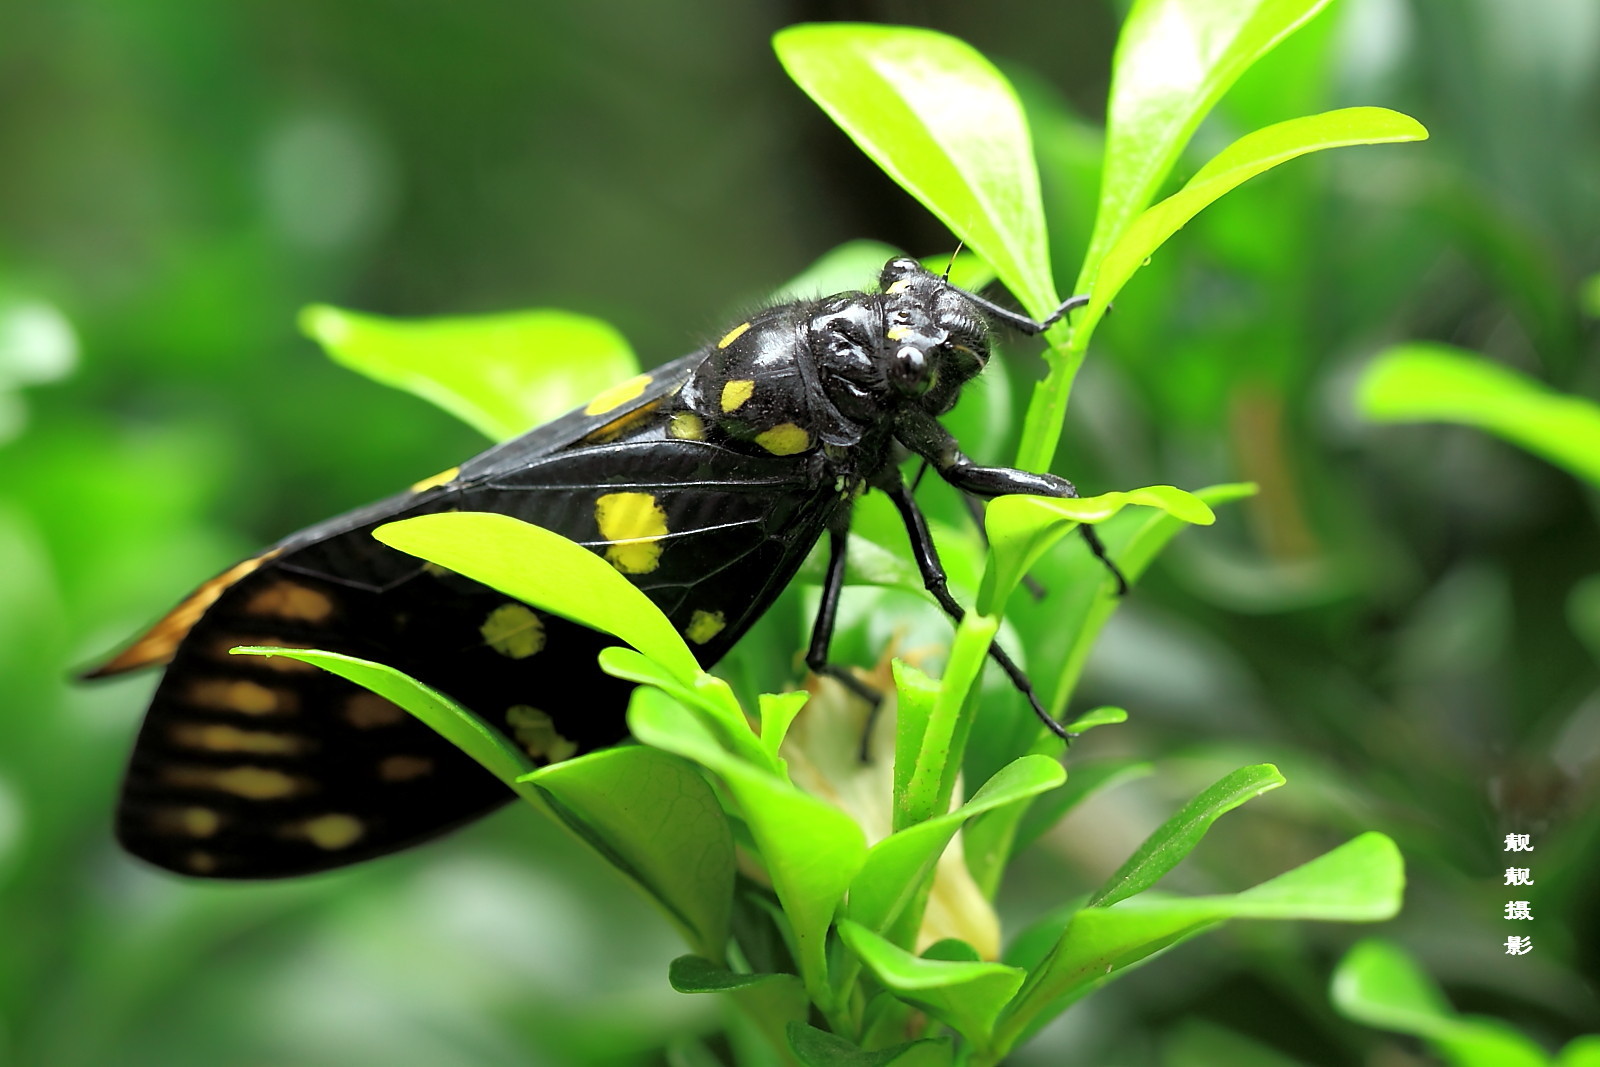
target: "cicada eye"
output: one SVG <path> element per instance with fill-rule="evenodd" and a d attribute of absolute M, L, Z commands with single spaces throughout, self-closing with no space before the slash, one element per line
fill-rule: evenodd
<path fill-rule="evenodd" d="M 919 347 L 907 345 L 895 351 L 889 364 L 888 372 L 891 383 L 897 391 L 908 396 L 919 396 L 927 392 L 932 383 L 929 360 L 925 351 Z"/>

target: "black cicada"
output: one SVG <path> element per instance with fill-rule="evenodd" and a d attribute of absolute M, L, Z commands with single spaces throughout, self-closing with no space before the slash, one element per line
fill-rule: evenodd
<path fill-rule="evenodd" d="M 211 579 L 93 677 L 167 664 L 130 760 L 117 821 L 118 838 L 134 854 L 174 872 L 213 878 L 260 878 L 311 873 L 402 849 L 484 814 L 511 797 L 502 783 L 397 706 L 332 674 L 291 659 L 230 656 L 238 645 L 313 647 L 395 665 L 475 711 L 539 760 L 555 760 L 621 741 L 630 686 L 598 672 L 596 654 L 613 639 L 386 547 L 369 533 L 395 519 L 450 510 L 499 511 L 547 528 L 594 549 L 634 582 L 681 630 L 706 666 L 715 663 L 769 607 L 825 532 L 832 550 L 806 663 L 861 689 L 851 675 L 828 664 L 827 653 L 844 575 L 846 538 L 854 500 L 870 488 L 888 493 L 904 521 L 927 588 L 950 615 L 960 618 L 923 518 L 899 469 L 909 450 L 961 491 L 979 498 L 1021 493 L 1070 498 L 1077 491 L 1061 477 L 973 464 L 937 420 L 988 360 L 992 324 L 1036 334 L 1075 305 L 1072 301 L 1040 323 L 950 285 L 911 258 L 887 263 L 876 294 L 850 292 L 766 309 L 699 351 L 609 389 L 583 407 L 388 499 L 302 531 Z M 1058 734 L 1017 667 L 997 645 L 992 653 Z"/>

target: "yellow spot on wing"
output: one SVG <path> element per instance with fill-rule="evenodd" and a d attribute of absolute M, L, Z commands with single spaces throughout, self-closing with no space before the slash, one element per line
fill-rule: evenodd
<path fill-rule="evenodd" d="M 528 705 L 513 705 L 507 709 L 506 718 L 516 740 L 533 757 L 553 764 L 569 758 L 577 752 L 577 744 L 561 735 L 556 729 L 553 720 L 546 712 Z"/>
<path fill-rule="evenodd" d="M 447 484 L 455 479 L 459 473 L 460 467 L 456 466 L 414 483 L 410 488 L 413 493 L 420 493 L 438 486 Z"/>
<path fill-rule="evenodd" d="M 666 514 L 652 494 L 639 492 L 603 494 L 596 502 L 595 516 L 600 535 L 608 543 L 604 557 L 623 574 L 638 574 L 649 573 L 657 568 L 662 550 L 659 539 L 668 533 Z"/>
<path fill-rule="evenodd" d="M 583 410 L 585 414 L 592 415 L 604 414 L 641 395 L 652 379 L 649 374 L 641 374 L 609 388 L 593 398 Z"/>
<path fill-rule="evenodd" d="M 345 702 L 342 715 L 350 724 L 360 729 L 368 729 L 397 724 L 407 718 L 407 713 L 394 702 L 367 691 L 363 691 L 350 696 Z"/>
<path fill-rule="evenodd" d="M 255 800 L 278 799 L 291 796 L 303 790 L 304 782 L 281 771 L 253 766 L 241 766 L 224 769 L 184 766 L 172 766 L 163 770 L 163 777 L 170 784 L 179 787 L 216 790 Z"/>
<path fill-rule="evenodd" d="M 680 411 L 673 414 L 667 431 L 671 437 L 682 440 L 705 440 L 705 428 L 703 420 L 695 413 L 687 411 Z"/>
<path fill-rule="evenodd" d="M 810 438 L 808 432 L 792 422 L 786 422 L 765 431 L 755 437 L 755 442 L 771 453 L 782 456 L 792 455 L 804 451 L 810 447 Z"/>
<path fill-rule="evenodd" d="M 754 380 L 731 380 L 725 383 L 721 395 L 720 402 L 721 410 L 725 413 L 730 413 L 737 410 L 750 399 L 754 390 Z"/>
<path fill-rule="evenodd" d="M 188 748 L 219 752 L 239 752 L 275 755 L 293 755 L 304 749 L 304 739 L 294 735 L 252 730 L 243 730 L 223 724 L 179 723 L 173 726 L 170 732 L 173 743 Z"/>
<path fill-rule="evenodd" d="M 408 781 L 431 774 L 434 768 L 433 759 L 411 755 L 392 755 L 381 760 L 378 766 L 379 778 L 385 781 L 398 782 Z"/>
<path fill-rule="evenodd" d="M 726 348 L 734 342 L 751 328 L 751 323 L 747 321 L 735 327 L 726 334 L 718 341 L 716 346 L 719 350 Z"/>
<path fill-rule="evenodd" d="M 209 808 L 195 806 L 164 809 L 156 814 L 153 820 L 158 830 L 200 838 L 212 836 L 221 827 L 222 819 L 217 812 Z"/>
<path fill-rule="evenodd" d="M 217 867 L 217 860 L 212 854 L 198 850 L 190 852 L 185 858 L 185 862 L 189 869 L 197 874 L 204 875 L 214 872 Z"/>
<path fill-rule="evenodd" d="M 289 581 L 278 581 L 251 595 L 245 606 L 248 612 L 316 623 L 324 621 L 333 613 L 334 605 L 332 599 L 320 591 Z"/>
<path fill-rule="evenodd" d="M 105 664 L 87 673 L 86 678 L 104 677 L 150 665 L 167 663 L 194 625 L 227 589 L 279 553 L 273 550 L 241 562 L 206 582 L 158 622 L 132 645 Z"/>
<path fill-rule="evenodd" d="M 234 711 L 249 715 L 262 715 L 286 713 L 296 711 L 297 699 L 293 692 L 274 689 L 252 681 L 211 678 L 196 678 L 189 682 L 184 692 L 184 699 L 190 704 L 211 709 Z"/>
<path fill-rule="evenodd" d="M 365 825 L 353 815 L 338 813 L 330 813 L 306 820 L 297 827 L 298 833 L 309 839 L 316 846 L 329 851 L 346 848 L 360 839 L 365 834 Z"/>
<path fill-rule="evenodd" d="M 546 639 L 544 624 L 537 614 L 525 605 L 518 603 L 507 603 L 491 612 L 480 627 L 480 632 L 492 649 L 512 659 L 525 659 L 544 649 Z"/>
<path fill-rule="evenodd" d="M 725 628 L 725 617 L 722 611 L 709 612 L 702 610 L 696 610 L 684 632 L 688 638 L 698 644 L 705 644 Z"/>

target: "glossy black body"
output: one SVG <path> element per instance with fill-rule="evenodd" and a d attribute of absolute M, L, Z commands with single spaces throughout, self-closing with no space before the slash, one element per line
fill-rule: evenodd
<path fill-rule="evenodd" d="M 168 661 L 130 760 L 116 831 L 126 848 L 156 865 L 203 878 L 261 878 L 309 873 L 401 849 L 481 815 L 511 796 L 499 782 L 410 716 L 334 675 L 289 660 L 228 655 L 231 646 L 260 644 L 314 647 L 391 664 L 450 695 L 544 760 L 590 750 L 624 739 L 628 686 L 599 672 L 594 654 L 612 640 L 385 547 L 369 536 L 375 526 L 412 515 L 455 509 L 500 512 L 552 529 L 605 555 L 673 620 L 707 667 L 718 660 L 774 600 L 824 533 L 834 535 L 828 590 L 809 661 L 824 669 L 852 502 L 870 487 L 889 491 L 906 515 L 931 590 L 957 615 L 898 468 L 908 451 L 920 454 L 957 487 L 987 497 L 1004 491 L 1076 495 L 1061 478 L 972 465 L 936 421 L 988 359 L 991 304 L 954 288 L 910 259 L 887 264 L 878 293 L 850 293 L 769 308 L 697 352 L 606 392 L 584 407 L 484 453 L 440 479 L 294 535 L 208 584 L 100 674 Z M 1011 325 L 1044 326 L 1009 314 Z"/>

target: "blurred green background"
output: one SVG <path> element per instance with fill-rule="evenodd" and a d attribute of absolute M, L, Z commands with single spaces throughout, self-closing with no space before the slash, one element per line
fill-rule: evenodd
<path fill-rule="evenodd" d="M 336 368 L 294 330 L 296 311 L 314 300 L 402 316 L 561 306 L 614 321 L 650 365 L 684 353 L 840 241 L 866 236 L 926 254 L 951 240 L 859 155 L 782 76 L 767 38 L 794 20 L 844 17 L 923 24 L 961 35 L 1007 70 L 1033 117 L 1063 285 L 1083 252 L 1118 5 L 1081 3 L 420 3 L 403 0 L 57 0 L 7 9 L 0 28 L 0 1061 L 22 1064 L 647 1064 L 674 1035 L 715 1028 L 715 1006 L 666 988 L 673 934 L 625 885 L 536 815 L 518 808 L 414 853 L 299 883 L 218 887 L 170 880 L 117 853 L 108 834 L 120 767 L 154 678 L 72 688 L 67 675 L 145 626 L 201 580 L 276 537 L 455 463 L 483 442 L 441 412 Z M 1364 361 L 1389 342 L 1426 337 L 1480 350 L 1570 393 L 1600 396 L 1600 347 L 1580 287 L 1600 266 L 1600 8 L 1591 0 L 1341 0 L 1225 97 L 1178 175 L 1255 125 L 1348 104 L 1385 104 L 1420 118 L 1431 142 L 1303 159 L 1226 197 L 1169 244 L 1118 300 L 1077 388 L 1060 468 L 1088 490 L 1255 479 L 1263 492 L 1215 528 L 1186 534 L 1115 618 L 1088 672 L 1088 696 L 1130 708 L 1132 723 L 1086 738 L 1083 757 L 1138 753 L 1160 773 L 1109 792 L 1031 851 L 1002 898 L 1013 926 L 1104 876 L 1184 796 L 1241 762 L 1277 762 L 1291 785 L 1219 824 L 1175 885 L 1192 892 L 1251 885 L 1367 828 L 1394 835 L 1412 874 L 1406 912 L 1380 931 L 1414 951 L 1462 1008 L 1505 1016 L 1549 1044 L 1600 1026 L 1600 606 L 1600 517 L 1593 492 L 1538 461 L 1468 429 L 1365 425 L 1349 400 Z M 1361 929 L 1239 925 L 1160 960 L 1069 1013 L 1014 1063 L 1210 1063 L 1242 1039 L 1307 1064 L 1422 1062 L 1413 1046 L 1339 1020 L 1326 1005 L 1327 973 Z M 1533 924 L 1502 921 L 1505 832 L 1534 834 Z M 1532 955 L 1504 956 L 1506 933 L 1532 933 Z M 1019 388 L 1037 372 L 1022 348 L 1009 363 Z"/>

